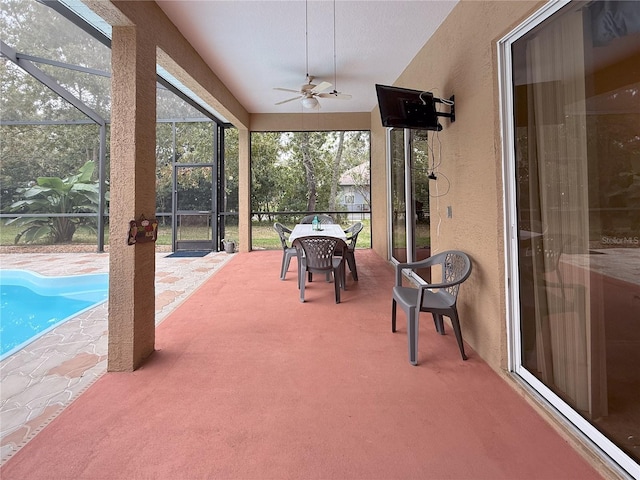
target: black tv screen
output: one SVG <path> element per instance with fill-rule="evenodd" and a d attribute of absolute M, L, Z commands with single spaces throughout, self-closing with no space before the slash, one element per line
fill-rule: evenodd
<path fill-rule="evenodd" d="M 438 122 L 438 118 L 432 93 L 428 92 L 391 86 L 387 86 L 376 84 L 376 89 L 381 117 L 382 125 L 386 127 L 432 130 L 438 131 L 442 130 L 442 126 Z"/>

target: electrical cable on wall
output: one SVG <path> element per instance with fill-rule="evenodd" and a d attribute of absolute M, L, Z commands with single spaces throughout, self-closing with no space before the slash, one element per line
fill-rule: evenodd
<path fill-rule="evenodd" d="M 438 223 L 436 229 L 436 237 L 439 238 L 440 232 L 440 227 L 442 220 L 442 216 L 440 211 L 439 202 L 439 196 L 440 198 L 439 192 L 438 183 L 436 180 L 436 197 L 435 195 L 436 201 L 436 209 L 438 216 Z"/>
<path fill-rule="evenodd" d="M 436 195 L 428 195 L 432 198 L 436 198 L 444 196 L 448 194 L 450 190 L 451 185 L 450 181 L 446 175 L 441 172 L 439 172 L 435 181 L 436 185 Z M 439 182 L 442 178 L 443 179 L 447 182 L 447 187 L 445 192 L 441 194 L 439 192 Z"/>
<path fill-rule="evenodd" d="M 429 188 L 429 196 L 436 199 L 436 211 L 438 215 L 438 222 L 436 228 L 436 237 L 439 237 L 440 233 L 440 228 L 442 221 L 442 216 L 439 203 L 439 198 L 448 194 L 450 190 L 451 185 L 450 181 L 446 175 L 440 171 L 440 166 L 442 162 L 442 145 L 439 136 L 439 132 L 436 131 L 432 136 L 432 140 L 429 141 L 428 131 L 427 134 L 427 147 L 431 155 L 432 165 L 428 177 L 431 180 L 435 182 L 435 188 L 436 192 L 433 196 Z M 447 184 L 446 192 L 440 194 L 440 182 L 443 178 Z M 437 140 L 438 149 L 436 162 L 436 151 L 432 144 Z"/>
<path fill-rule="evenodd" d="M 439 170 L 442 160 L 442 145 L 439 136 L 439 132 L 435 132 L 432 136 L 432 140 L 430 143 L 427 132 L 427 147 L 431 153 L 432 165 L 427 178 L 436 182 L 436 195 L 432 195 L 430 190 L 429 197 L 436 198 L 446 195 L 450 190 L 451 183 L 447 176 Z M 439 192 L 439 186 L 438 182 L 442 177 L 447 183 L 447 188 L 445 192 L 441 194 Z M 436 160 L 436 152 L 432 145 L 434 134 L 438 144 L 437 161 Z"/>

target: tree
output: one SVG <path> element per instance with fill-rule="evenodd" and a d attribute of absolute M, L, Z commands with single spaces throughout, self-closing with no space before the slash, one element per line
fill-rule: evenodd
<path fill-rule="evenodd" d="M 329 205 L 328 207 L 329 211 L 337 211 L 336 205 L 338 185 L 338 182 L 340 178 L 342 158 L 343 156 L 345 132 L 341 130 L 338 134 L 338 144 L 334 158 L 332 167 L 332 171 L 330 187 L 331 187 L 329 199 Z"/>
<path fill-rule="evenodd" d="M 76 125 L 61 123 L 69 121 L 87 121 L 85 116 L 46 87 L 6 59 L 0 62 L 0 109 L 4 121 L 18 121 L 23 124 L 0 126 L 0 164 L 0 176 L 3 212 L 15 201 L 17 188 L 25 188 L 34 177 L 65 177 L 76 171 L 87 161 L 99 159 L 99 128 L 96 124 Z M 3 41 L 17 51 L 59 62 L 91 68 L 108 73 L 110 69 L 110 50 L 47 6 L 35 1 L 3 0 L 0 18 Z M 100 75 L 90 75 L 73 70 L 42 64 L 35 65 L 86 104 L 108 119 L 110 107 L 109 79 Z M 58 125 L 44 124 L 50 122 L 62 122 Z M 24 124 L 33 120 L 33 125 Z"/>
<path fill-rule="evenodd" d="M 280 133 L 268 132 L 269 133 L 257 134 L 251 134 L 252 169 L 251 167 L 252 184 L 251 193 L 251 207 L 253 211 L 266 212 L 271 212 L 278 209 L 279 203 L 278 198 L 282 194 L 281 183 L 281 176 L 283 167 L 279 162 L 283 152 L 282 150 L 281 137 Z"/>
<path fill-rule="evenodd" d="M 302 162 L 304 167 L 308 194 L 307 201 L 307 212 L 315 212 L 316 210 L 317 191 L 315 171 L 315 165 L 311 155 L 310 146 L 310 132 L 303 132 L 300 136 L 301 141 L 300 148 L 302 156 Z"/>
<path fill-rule="evenodd" d="M 58 177 L 39 177 L 34 185 L 17 191 L 23 198 L 11 205 L 11 211 L 22 214 L 35 213 L 39 214 L 97 213 L 100 199 L 98 182 L 92 180 L 95 163 L 90 161 L 84 164 L 79 170 L 77 174 L 62 179 Z M 18 217 L 7 222 L 7 225 L 12 224 L 25 227 L 15 238 L 16 245 L 22 238 L 26 243 L 33 243 L 44 238 L 48 238 L 55 243 L 70 243 L 78 227 L 83 227 L 95 233 L 95 226 L 84 217 Z"/>
<path fill-rule="evenodd" d="M 15 125 L 0 125 L 0 210 L 6 214 L 30 187 L 35 176 L 67 178 L 86 162 L 99 160 L 99 128 L 76 109 L 10 61 L 4 59 L 0 64 L 0 108 L 3 120 L 21 122 Z M 109 122 L 111 103 L 110 87 L 111 53 L 110 49 L 46 5 L 35 0 L 3 0 L 0 12 L 0 27 L 3 41 L 18 52 L 61 62 L 55 65 L 35 62 L 36 66 L 69 92 Z M 216 146 L 214 140 L 215 123 L 165 87 L 158 85 L 156 93 L 156 111 L 158 119 L 156 153 L 157 211 L 161 213 L 172 212 L 173 162 L 195 164 L 212 162 Z M 204 204 L 210 205 L 213 178 L 211 167 L 194 168 L 183 171 L 179 179 L 185 190 L 179 193 L 181 205 L 202 208 Z M 236 174 L 225 172 L 224 185 L 228 196 L 234 198 L 237 211 L 237 142 L 236 138 L 236 158 L 227 164 Z M 107 134 L 107 178 L 109 167 L 109 147 Z M 233 145 L 233 133 L 229 141 Z M 83 68 L 93 71 L 88 74 Z"/>
<path fill-rule="evenodd" d="M 367 164 L 369 157 L 369 132 L 286 132 L 278 133 L 252 133 L 252 211 L 292 211 L 296 212 L 315 211 L 336 211 L 339 194 L 337 182 L 345 171 L 357 165 Z M 270 150 L 265 149 L 267 143 L 271 146 Z"/>
<path fill-rule="evenodd" d="M 224 180 L 224 201 L 221 209 L 226 212 L 238 212 L 239 204 L 239 149 L 238 130 L 234 128 L 226 128 L 224 131 L 224 141 L 225 171 L 223 172 Z"/>
<path fill-rule="evenodd" d="M 173 175 L 173 168 L 172 164 L 173 158 L 172 123 L 165 122 L 156 124 L 156 213 L 170 213 L 172 209 Z"/>
<path fill-rule="evenodd" d="M 172 209 L 173 175 L 173 167 L 174 157 L 177 165 L 184 164 L 199 164 L 212 163 L 214 158 L 214 123 L 207 117 L 199 120 L 182 121 L 178 119 L 173 122 L 158 122 L 156 126 L 156 211 L 160 213 L 169 213 Z M 181 174 L 178 180 L 183 182 L 188 177 L 188 181 L 179 185 L 180 210 L 185 210 L 188 203 L 196 210 L 202 210 L 211 204 L 212 172 L 210 166 L 201 168 L 189 168 L 188 175 Z M 169 98 L 164 91 L 160 96 L 167 108 L 171 99 L 175 105 L 177 110 L 184 109 L 184 102 L 174 95 Z"/>

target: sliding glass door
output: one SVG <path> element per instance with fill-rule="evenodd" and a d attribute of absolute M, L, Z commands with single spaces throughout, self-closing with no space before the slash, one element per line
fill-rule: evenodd
<path fill-rule="evenodd" d="M 624 18 L 640 18 L 640 2 L 614 2 L 572 3 L 505 43 L 504 55 L 511 69 L 503 77 L 510 90 L 504 117 L 508 119 L 506 145 L 511 238 L 509 259 L 514 277 L 512 323 L 516 336 L 513 346 L 514 370 L 539 391 L 604 450 L 629 471 L 637 469 L 640 422 L 640 249 L 640 74 L 640 28 L 626 28 Z"/>
<path fill-rule="evenodd" d="M 421 260 L 430 256 L 430 223 L 429 200 L 429 183 L 428 172 L 429 168 L 428 141 L 426 132 L 406 129 L 388 129 L 388 152 L 390 187 L 390 227 L 391 237 L 390 241 L 391 249 L 390 255 L 393 261 L 400 263 L 410 261 Z M 423 278 L 428 281 L 426 274 Z"/>
<path fill-rule="evenodd" d="M 405 156 L 405 133 L 409 130 L 397 129 L 390 129 L 388 132 L 388 143 L 389 149 L 388 153 L 390 168 L 390 183 L 391 233 L 391 258 L 398 263 L 407 262 L 410 257 L 407 252 L 412 249 L 408 247 L 407 202 L 407 198 L 410 198 L 411 193 L 407 194 L 406 189 L 406 180 L 408 173 L 406 166 L 407 162 Z"/>

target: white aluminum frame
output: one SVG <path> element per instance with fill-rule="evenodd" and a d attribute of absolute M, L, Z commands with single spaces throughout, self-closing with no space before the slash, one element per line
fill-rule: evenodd
<path fill-rule="evenodd" d="M 515 177 L 515 134 L 513 126 L 513 101 L 511 45 L 517 40 L 570 3 L 570 0 L 552 0 L 545 5 L 497 42 L 497 52 L 499 75 L 499 85 L 500 115 L 503 175 L 503 191 L 505 259 L 505 272 L 506 284 L 505 297 L 507 309 L 508 361 L 509 370 L 519 377 L 548 403 L 552 412 L 566 420 L 579 436 L 592 445 L 595 452 L 614 468 L 619 465 L 618 472 L 631 478 L 640 479 L 640 469 L 639 465 L 525 368 L 521 362 L 522 349 L 520 332 L 519 289 L 517 258 L 518 249 L 517 210 Z M 612 460 L 618 465 L 613 465 Z"/>
<path fill-rule="evenodd" d="M 415 218 L 415 206 L 413 200 L 413 184 L 411 176 L 412 166 L 412 142 L 413 140 L 412 129 L 403 129 L 404 155 L 405 179 L 404 177 L 405 199 L 405 219 Z M 406 220 L 405 230 L 407 249 L 407 262 L 411 262 L 415 261 L 415 228 Z M 391 179 L 391 132 L 392 128 L 386 128 L 386 160 L 387 180 Z M 393 248 L 392 241 L 393 223 L 393 215 L 388 215 L 388 257 L 393 265 L 400 263 L 392 256 Z M 413 271 L 405 271 L 403 274 L 420 286 L 428 283 Z M 392 212 L 392 198 L 391 189 L 388 183 L 387 194 L 387 212 Z"/>

